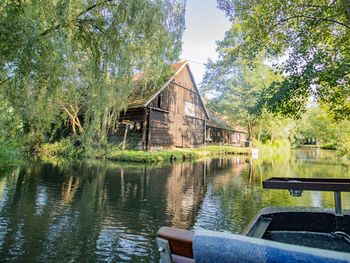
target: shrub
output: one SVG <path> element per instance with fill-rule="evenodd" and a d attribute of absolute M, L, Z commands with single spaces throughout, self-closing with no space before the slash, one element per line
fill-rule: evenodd
<path fill-rule="evenodd" d="M 39 150 L 39 155 L 42 156 L 60 156 L 68 158 L 74 158 L 78 157 L 82 155 L 83 149 L 79 146 L 75 146 L 73 142 L 69 139 L 64 139 L 58 142 L 42 144 Z"/>
<path fill-rule="evenodd" d="M 12 164 L 17 163 L 22 161 L 22 154 L 19 145 L 16 141 L 9 140 L 7 141 L 0 141 L 0 165 L 8 164 Z"/>

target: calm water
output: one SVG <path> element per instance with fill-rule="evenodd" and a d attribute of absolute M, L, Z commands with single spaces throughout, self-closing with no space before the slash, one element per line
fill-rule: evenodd
<path fill-rule="evenodd" d="M 261 208 L 273 205 L 293 205 L 333 207 L 333 193 L 305 192 L 301 198 L 290 197 L 287 191 L 262 190 L 261 181 L 273 176 L 316 177 L 337 177 L 350 178 L 349 168 L 341 165 L 330 152 L 311 150 L 298 150 L 272 159 L 260 159 L 252 161 L 243 157 L 207 160 L 194 163 L 178 163 L 173 165 L 155 166 L 94 162 L 74 164 L 53 164 L 36 163 L 23 167 L 1 168 L 0 173 L 0 261 L 73 262 L 77 261 L 90 262 L 98 261 L 119 262 L 158 262 L 158 256 L 155 240 L 156 232 L 160 226 L 173 226 L 189 229 L 202 228 L 240 233 Z M 343 194 L 343 204 L 345 208 L 350 209 L 350 194 Z"/>

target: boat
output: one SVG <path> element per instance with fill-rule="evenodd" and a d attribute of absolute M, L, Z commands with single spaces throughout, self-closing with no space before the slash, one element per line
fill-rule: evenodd
<path fill-rule="evenodd" d="M 241 235 L 202 230 L 196 232 L 170 227 L 161 227 L 157 234 L 157 241 L 162 262 L 166 263 L 171 262 L 177 263 L 182 262 L 188 263 L 193 262 L 199 263 L 204 262 L 335 262 L 350 262 L 350 212 L 342 209 L 341 192 L 350 192 L 350 179 L 306 178 L 286 178 L 274 177 L 263 181 L 263 189 L 271 189 L 288 190 L 292 196 L 301 196 L 304 191 L 329 191 L 334 192 L 335 209 L 299 207 L 268 207 L 261 210 L 244 231 Z"/>

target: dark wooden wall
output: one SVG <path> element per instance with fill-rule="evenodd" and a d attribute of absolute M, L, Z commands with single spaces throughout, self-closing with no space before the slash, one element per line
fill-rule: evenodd
<path fill-rule="evenodd" d="M 149 146 L 152 147 L 169 147 L 173 146 L 173 143 L 174 139 L 170 129 L 171 129 L 171 125 L 170 114 L 166 112 L 163 112 L 158 110 L 154 110 L 150 109 L 150 113 L 149 117 L 150 123 L 149 130 L 150 132 L 148 136 L 149 142 Z"/>
<path fill-rule="evenodd" d="M 197 147 L 203 145 L 205 142 L 205 121 L 206 117 L 205 110 L 200 100 L 199 95 L 195 87 L 187 66 L 186 66 L 164 90 L 150 102 L 149 106 L 150 110 L 149 121 L 149 127 L 148 144 L 150 148 L 173 147 Z"/>
<path fill-rule="evenodd" d="M 241 145 L 245 140 L 246 142 L 246 133 L 237 131 L 233 131 L 213 126 L 207 125 L 206 130 L 206 142 L 210 144 L 212 143 L 215 144 L 221 143 L 232 144 L 239 144 Z"/>
<path fill-rule="evenodd" d="M 140 124 L 140 129 L 137 129 L 135 124 L 133 129 L 128 129 L 127 136 L 127 148 L 134 148 L 141 149 L 145 148 L 144 136 L 145 138 L 144 130 L 147 129 L 145 119 L 146 119 L 145 112 L 145 108 L 131 108 L 126 111 L 121 113 L 119 119 L 119 124 L 116 131 L 112 131 L 109 136 L 109 142 L 116 143 L 120 143 L 123 141 L 126 125 L 121 123 L 124 121 L 127 121 Z"/>

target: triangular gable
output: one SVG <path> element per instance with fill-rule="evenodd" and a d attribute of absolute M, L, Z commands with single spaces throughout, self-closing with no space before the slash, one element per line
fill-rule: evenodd
<path fill-rule="evenodd" d="M 188 64 L 188 61 L 185 60 L 174 65 L 177 66 L 177 69 L 174 75 L 164 84 L 162 88 L 155 93 L 145 104 L 145 106 L 147 106 L 164 90 L 176 77 L 180 72 L 186 68 L 190 76 L 192 84 L 196 91 L 198 95 L 201 105 L 203 108 L 205 113 L 208 120 L 210 119 L 208 112 L 204 104 L 200 93 L 198 88 L 196 84 L 192 73 Z"/>
<path fill-rule="evenodd" d="M 192 72 L 189 67 L 189 65 L 187 65 L 187 68 L 190 75 L 190 77 L 194 87 L 195 87 L 197 93 L 201 104 L 203 108 L 208 120 L 210 120 L 210 117 L 203 101 L 201 95 L 197 86 Z"/>
<path fill-rule="evenodd" d="M 168 80 L 165 85 L 159 88 L 155 88 L 155 87 L 142 90 L 136 89 L 131 93 L 128 99 L 128 108 L 133 108 L 144 107 L 147 105 L 166 87 L 169 82 Z M 171 65 L 172 70 L 176 73 L 172 76 L 176 76 L 177 75 L 180 68 L 183 68 L 186 61 L 181 61 L 181 62 Z M 137 72 L 133 77 L 133 81 L 137 82 L 143 76 L 143 72 Z M 171 81 L 174 77 L 170 79 L 170 81 Z"/>

